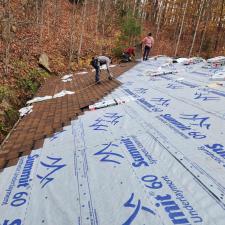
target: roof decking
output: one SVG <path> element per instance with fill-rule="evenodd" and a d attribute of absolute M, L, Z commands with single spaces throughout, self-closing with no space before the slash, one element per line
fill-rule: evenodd
<path fill-rule="evenodd" d="M 110 93 L 110 92 L 121 84 L 115 79 L 111 81 L 107 79 L 106 72 L 102 70 L 101 77 L 103 81 L 101 85 L 94 85 L 94 73 L 84 74 L 83 75 L 79 74 L 73 76 L 73 81 L 64 83 L 59 77 L 51 78 L 41 87 L 36 96 L 42 96 L 53 95 L 63 90 L 74 91 L 75 95 L 66 95 L 66 96 L 41 102 L 35 103 L 34 104 L 33 112 L 22 119 L 17 125 L 3 146 L 2 151 L 0 151 L 0 169 L 16 164 L 19 157 L 30 153 L 32 149 L 36 149 L 41 147 L 43 143 L 43 139 L 62 129 L 63 126 L 69 125 L 71 120 L 75 119 L 82 114 L 85 108 L 99 100 L 104 96 Z M 131 64 L 121 64 L 111 69 L 116 77 L 127 70 L 135 64 L 129 63 Z"/>

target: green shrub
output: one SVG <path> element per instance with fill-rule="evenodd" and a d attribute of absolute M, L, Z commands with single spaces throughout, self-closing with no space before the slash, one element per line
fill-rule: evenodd
<path fill-rule="evenodd" d="M 120 58 L 123 52 L 123 47 L 122 46 L 119 46 L 115 47 L 112 51 L 114 56 L 118 58 Z"/>
<path fill-rule="evenodd" d="M 13 91 L 9 89 L 9 87 L 4 86 L 0 86 L 0 102 L 1 104 L 4 99 L 9 100 L 11 100 L 11 102 L 14 98 L 14 93 Z"/>
<path fill-rule="evenodd" d="M 206 37 L 205 41 L 203 42 L 202 49 L 203 52 L 210 52 L 212 47 L 212 41 L 210 37 Z"/>
<path fill-rule="evenodd" d="M 7 128 L 5 126 L 1 121 L 0 123 L 0 133 L 4 136 L 6 136 L 8 132 Z"/>
<path fill-rule="evenodd" d="M 30 69 L 27 74 L 23 77 L 18 78 L 18 82 L 17 83 L 18 87 L 26 92 L 28 92 L 28 94 L 32 94 L 32 95 L 36 93 L 41 84 L 44 80 L 46 78 L 50 76 L 47 72 L 40 70 L 34 69 Z"/>
<path fill-rule="evenodd" d="M 122 30 L 122 34 L 121 39 L 125 40 L 129 42 L 129 45 L 133 44 L 136 40 L 136 39 L 141 33 L 141 25 L 139 20 L 137 19 L 131 14 L 128 15 L 128 16 L 124 18 L 121 26 Z"/>
<path fill-rule="evenodd" d="M 140 42 L 139 39 L 139 37 L 141 33 L 141 24 L 139 19 L 133 16 L 133 14 L 129 12 L 125 12 L 127 13 L 121 15 L 119 23 L 120 25 L 120 29 L 121 31 L 116 42 L 116 46 L 113 50 L 113 55 L 117 57 L 121 57 L 123 50 L 128 47 L 135 45 L 135 43 Z"/>
<path fill-rule="evenodd" d="M 31 94 L 36 94 L 34 93 L 38 90 L 39 84 L 36 82 L 34 82 L 28 78 L 21 78 L 18 82 L 18 84 L 19 88 L 23 89 L 26 92 L 31 92 Z"/>
<path fill-rule="evenodd" d="M 19 115 L 18 111 L 12 108 L 8 108 L 10 109 L 5 110 L 5 118 L 6 124 L 11 125 L 9 126 L 13 126 L 14 123 L 18 120 L 19 116 Z"/>

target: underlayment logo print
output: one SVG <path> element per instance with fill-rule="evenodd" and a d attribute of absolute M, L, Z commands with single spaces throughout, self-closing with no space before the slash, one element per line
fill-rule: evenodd
<path fill-rule="evenodd" d="M 176 203 L 177 202 L 173 201 L 171 195 L 167 194 L 163 196 L 159 195 L 158 195 L 154 198 L 158 201 L 155 205 L 157 206 L 155 207 L 163 207 L 165 212 L 167 213 L 170 219 L 173 224 L 182 224 L 191 225 L 187 218 L 185 216 L 185 214 L 184 214 Z"/>
<path fill-rule="evenodd" d="M 191 88 L 196 88 L 200 86 L 189 82 L 184 81 L 180 81 L 176 80 L 175 82 L 180 84 Z"/>
<path fill-rule="evenodd" d="M 170 101 L 172 100 L 161 97 L 155 97 L 150 99 L 150 102 L 148 101 L 144 98 L 138 98 L 137 101 L 138 99 L 138 104 L 140 103 L 141 107 L 143 104 L 143 106 L 147 111 L 151 112 L 155 112 L 155 113 L 159 112 L 163 112 L 163 109 L 159 107 L 168 107 L 170 105 Z"/>
<path fill-rule="evenodd" d="M 99 156 L 101 157 L 100 160 L 101 162 L 117 164 L 121 164 L 121 160 L 125 157 L 121 154 L 120 153 L 120 146 L 117 144 L 110 142 L 111 143 L 102 144 L 103 146 L 100 151 L 99 151 L 94 154 L 95 156 Z"/>
<path fill-rule="evenodd" d="M 21 225 L 22 223 L 23 222 L 19 219 L 17 219 L 13 221 L 5 220 L 3 223 L 3 225 Z"/>
<path fill-rule="evenodd" d="M 145 94 L 148 90 L 149 89 L 143 88 L 136 88 L 134 91 L 137 93 L 135 94 L 140 94 L 141 95 Z"/>
<path fill-rule="evenodd" d="M 135 196 L 133 192 L 131 195 L 131 196 L 128 201 L 125 202 L 124 205 L 125 208 L 129 208 L 134 209 L 132 213 L 129 217 L 122 225 L 131 225 L 138 215 L 139 214 L 145 212 L 143 213 L 148 213 L 154 215 L 156 215 L 156 213 L 150 208 L 143 205 L 142 204 L 141 200 L 140 199 L 136 200 L 135 201 Z"/>
<path fill-rule="evenodd" d="M 122 142 L 125 146 L 128 151 L 134 160 L 135 161 L 131 164 L 135 167 L 148 166 L 149 166 L 148 164 L 142 156 L 138 149 L 136 147 L 130 139 L 131 138 L 124 138 L 121 140 Z"/>
<path fill-rule="evenodd" d="M 171 83 L 169 83 L 166 88 L 169 89 L 175 90 L 180 89 L 184 88 L 183 87 L 183 86 L 177 84 Z"/>
<path fill-rule="evenodd" d="M 208 94 L 204 93 L 203 93 L 199 91 L 197 91 L 196 93 L 195 91 L 194 98 L 195 100 L 208 101 L 216 101 L 220 100 L 220 98 L 216 96 L 211 96 L 207 93 Z"/>
<path fill-rule="evenodd" d="M 147 111 L 152 112 L 164 112 L 162 111 L 164 110 L 157 106 L 161 106 L 168 107 L 170 104 L 171 99 L 166 99 L 162 97 L 158 97 L 152 98 L 151 97 L 150 102 L 146 100 L 147 99 L 141 97 L 136 93 L 133 92 L 129 89 L 123 89 L 124 91 L 130 95 L 135 98 L 137 98 L 137 103 L 139 104 L 147 110 Z"/>
<path fill-rule="evenodd" d="M 149 100 L 155 102 L 156 105 L 165 106 L 163 107 L 168 107 L 170 105 L 171 99 L 169 99 L 161 97 L 156 97 L 152 98 Z"/>
<path fill-rule="evenodd" d="M 24 166 L 23 166 L 25 159 L 26 158 L 20 158 L 19 162 L 18 163 L 15 171 L 9 184 L 9 185 L 5 191 L 6 191 L 6 193 L 3 199 L 3 202 L 1 203 L 2 207 L 3 205 L 7 205 L 9 203 L 10 197 L 13 192 L 13 190 L 16 186 L 17 188 L 17 184 L 16 184 L 21 174 L 21 172 Z"/>
<path fill-rule="evenodd" d="M 191 130 L 190 126 L 187 126 L 180 122 L 174 118 L 173 118 L 171 114 L 166 114 L 164 115 L 160 115 L 160 116 L 169 122 L 174 125 L 179 129 L 183 131 L 187 130 Z"/>
<path fill-rule="evenodd" d="M 40 164 L 40 165 L 44 171 L 42 175 L 38 174 L 36 175 L 39 180 L 40 180 L 41 188 L 44 188 L 47 184 L 52 182 L 55 178 L 55 176 L 57 173 L 59 171 L 67 165 L 62 163 L 63 159 L 59 157 L 54 157 L 46 156 L 46 157 L 45 161 L 41 161 Z"/>
<path fill-rule="evenodd" d="M 150 112 L 163 112 L 163 110 L 147 101 L 145 98 L 139 98 L 138 101 L 138 103 L 140 103 L 145 106 L 143 107 L 145 108 Z"/>
<path fill-rule="evenodd" d="M 19 182 L 17 186 L 17 188 L 24 187 L 29 187 L 29 184 L 31 180 L 30 179 L 31 171 L 33 167 L 34 160 L 40 156 L 37 154 L 36 154 L 32 156 L 28 156 L 24 168 L 20 177 Z"/>
<path fill-rule="evenodd" d="M 209 89 L 209 93 L 210 93 L 214 94 L 218 96 L 225 97 L 225 92 L 217 90 Z"/>
<path fill-rule="evenodd" d="M 136 145 L 140 150 L 141 151 L 142 151 L 145 156 L 148 160 L 148 163 L 151 164 L 156 164 L 157 162 L 157 160 L 152 156 L 151 152 L 146 149 L 138 139 L 136 136 L 132 135 L 131 137 L 134 142 Z"/>
<path fill-rule="evenodd" d="M 225 159 L 225 150 L 223 145 L 221 144 L 215 144 L 211 145 L 206 145 L 204 146 L 210 149 L 214 152 L 221 156 L 221 157 Z"/>
<path fill-rule="evenodd" d="M 65 130 L 63 130 L 58 132 L 57 132 L 53 134 L 54 135 L 50 138 L 50 142 L 51 142 L 59 138 L 61 134 L 65 132 Z"/>
<path fill-rule="evenodd" d="M 31 180 L 32 182 L 31 175 L 31 174 L 34 162 L 39 156 L 38 154 L 33 154 L 35 155 L 29 155 L 26 159 L 25 164 L 22 171 L 20 176 L 18 180 L 17 191 L 13 196 L 11 201 L 10 204 L 11 207 L 20 207 L 27 203 L 27 198 L 29 194 L 26 190 L 29 189 L 30 185 Z M 22 223 L 21 219 L 17 219 L 19 218 L 13 220 L 9 220 L 7 219 L 3 220 L 3 222 L 2 224 L 0 220 L 0 224 L 5 225 L 21 225 Z M 8 199 L 5 203 L 6 204 L 8 203 Z M 21 164 L 23 161 L 22 159 Z"/>
<path fill-rule="evenodd" d="M 199 214 L 188 200 L 185 196 L 182 190 L 178 188 L 174 182 L 166 175 L 161 177 L 166 183 L 170 189 L 175 195 L 177 200 L 178 200 L 180 204 L 181 202 L 181 206 L 190 217 L 191 220 L 195 223 L 202 223 L 203 221 L 202 217 Z"/>
<path fill-rule="evenodd" d="M 93 130 L 98 131 L 108 131 L 111 126 L 115 126 L 116 125 L 120 122 L 121 118 L 123 118 L 123 115 L 121 115 L 118 113 L 106 113 L 101 117 L 97 118 L 93 124 L 88 127 L 91 127 Z"/>
<path fill-rule="evenodd" d="M 187 136 L 189 136 L 195 139 L 203 139 L 207 137 L 206 135 L 199 131 L 196 131 L 196 127 L 202 130 L 204 129 L 209 130 L 211 126 L 210 122 L 209 124 L 210 117 L 205 117 L 198 114 L 180 114 L 179 119 L 183 121 L 181 122 L 170 114 L 162 114 L 158 117 L 157 117 L 159 120 L 166 124 L 172 129 L 176 131 L 176 132 L 180 134 L 185 138 L 190 138 Z M 183 131 L 188 132 L 187 135 L 182 132 Z"/>
<path fill-rule="evenodd" d="M 123 89 L 124 91 L 133 97 L 136 98 L 140 97 L 140 96 L 136 94 L 129 89 Z"/>
<path fill-rule="evenodd" d="M 223 145 L 221 144 L 216 143 L 211 145 L 208 144 L 203 146 L 198 149 L 204 151 L 209 155 L 209 156 L 214 153 L 218 156 L 223 159 L 225 159 L 225 149 Z M 216 160 L 219 162 L 220 162 L 220 160 Z M 225 165 L 223 165 L 224 166 L 225 168 Z M 223 162 L 224 164 L 224 161 Z"/>

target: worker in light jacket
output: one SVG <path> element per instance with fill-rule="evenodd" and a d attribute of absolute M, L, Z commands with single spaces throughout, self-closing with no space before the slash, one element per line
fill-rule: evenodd
<path fill-rule="evenodd" d="M 107 70 L 108 74 L 108 77 L 111 81 L 113 77 L 113 76 L 109 69 L 109 66 L 111 62 L 111 59 L 105 56 L 96 56 L 98 57 L 93 57 L 90 64 L 95 68 L 96 72 L 95 80 L 97 84 L 98 84 L 102 83 L 100 81 L 100 66 L 105 65 L 106 65 Z"/>
<path fill-rule="evenodd" d="M 142 44 L 144 45 L 143 62 L 144 61 L 148 60 L 148 58 L 150 51 L 154 44 L 154 38 L 152 37 L 152 33 L 150 33 L 142 40 Z"/>

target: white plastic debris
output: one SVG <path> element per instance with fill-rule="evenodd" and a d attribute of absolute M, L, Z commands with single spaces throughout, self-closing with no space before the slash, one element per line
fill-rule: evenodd
<path fill-rule="evenodd" d="M 65 79 L 67 80 L 62 80 L 62 82 L 66 83 L 67 82 L 71 82 L 73 80 L 71 79 Z"/>
<path fill-rule="evenodd" d="M 209 63 L 221 63 L 221 62 L 225 63 L 225 56 L 219 56 L 217 57 L 211 58 L 206 61 Z"/>
<path fill-rule="evenodd" d="M 64 80 L 68 79 L 74 76 L 72 75 L 74 74 L 69 74 L 64 76 L 60 79 Z"/>
<path fill-rule="evenodd" d="M 177 61 L 177 63 L 181 63 L 181 64 L 187 61 L 189 59 L 187 58 L 178 58 Z"/>
<path fill-rule="evenodd" d="M 89 73 L 86 71 L 82 71 L 80 72 L 75 73 L 78 75 L 87 74 Z"/>
<path fill-rule="evenodd" d="M 185 79 L 182 77 L 176 79 L 177 81 L 181 81 Z"/>
<path fill-rule="evenodd" d="M 158 72 L 158 70 L 148 69 L 146 70 L 145 71 L 144 69 L 143 74 L 148 76 L 157 72 Z"/>
<path fill-rule="evenodd" d="M 39 102 L 47 100 L 52 99 L 52 96 L 45 96 L 43 97 L 36 97 L 28 101 L 27 100 L 27 104 L 31 104 L 37 102 Z"/>
<path fill-rule="evenodd" d="M 75 92 L 64 90 L 62 90 L 62 91 L 54 95 L 52 98 L 57 98 L 62 97 L 66 95 L 70 95 L 75 93 Z"/>
<path fill-rule="evenodd" d="M 159 58 L 168 58 L 168 56 L 164 55 L 156 55 L 158 56 L 151 57 L 148 59 L 153 60 L 151 59 L 155 60 Z"/>
<path fill-rule="evenodd" d="M 100 69 L 103 70 L 107 70 L 107 66 L 105 64 L 101 66 Z M 117 67 L 116 66 L 116 65 L 110 65 L 109 68 Z"/>
<path fill-rule="evenodd" d="M 214 74 L 211 78 L 211 80 L 218 81 L 225 81 L 225 70 L 221 71 L 219 71 Z"/>
<path fill-rule="evenodd" d="M 36 97 L 34 99 L 27 101 L 27 104 L 32 104 L 38 102 L 49 100 L 55 98 L 62 97 L 66 95 L 70 95 L 75 93 L 75 92 L 64 90 L 62 90 L 62 91 L 58 93 L 53 96 Z"/>
<path fill-rule="evenodd" d="M 19 110 L 20 116 L 21 117 L 25 116 L 26 115 L 31 113 L 33 108 L 33 106 L 26 106 L 28 107 L 24 107 Z"/>
<path fill-rule="evenodd" d="M 164 64 L 160 67 L 158 68 L 169 68 L 173 66 L 171 62 L 168 62 Z"/>
<path fill-rule="evenodd" d="M 206 64 L 205 68 L 220 68 L 220 67 L 225 65 L 225 57 L 223 56 L 219 56 L 217 57 L 211 58 L 207 60 L 207 66 Z"/>
<path fill-rule="evenodd" d="M 194 57 L 190 58 L 186 60 L 183 61 L 184 66 L 185 65 L 189 65 L 196 64 L 203 62 L 206 62 L 203 58 L 199 57 Z"/>
<path fill-rule="evenodd" d="M 72 81 L 73 74 L 69 74 L 64 76 L 60 79 L 64 82 L 68 82 Z"/>

